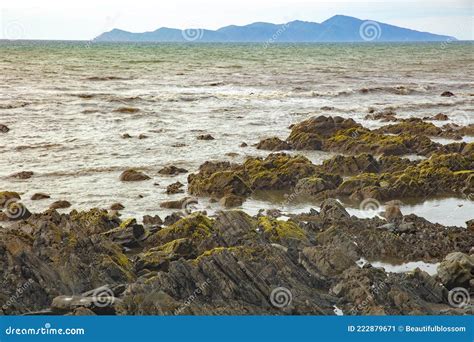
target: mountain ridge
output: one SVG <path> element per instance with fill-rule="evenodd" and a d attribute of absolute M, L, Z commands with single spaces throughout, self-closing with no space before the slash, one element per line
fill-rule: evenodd
<path fill-rule="evenodd" d="M 281 24 L 276 24 L 264 22 L 256 22 L 241 26 L 235 25 L 228 25 L 215 30 L 196 28 L 180 29 L 165 27 L 161 27 L 153 31 L 135 33 L 115 28 L 94 38 L 95 42 L 236 42 L 245 42 L 272 43 L 279 42 L 296 43 L 325 42 L 391 42 L 452 41 L 457 39 L 453 37 L 414 30 L 372 20 L 364 20 L 344 15 L 336 15 L 320 23 L 299 20 L 295 20 Z"/>

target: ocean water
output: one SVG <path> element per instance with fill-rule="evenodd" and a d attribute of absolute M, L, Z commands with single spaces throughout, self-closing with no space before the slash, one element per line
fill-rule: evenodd
<path fill-rule="evenodd" d="M 146 214 L 167 215 L 168 211 L 158 208 L 161 201 L 182 198 L 183 194 L 167 196 L 166 186 L 178 180 L 185 184 L 187 175 L 172 177 L 159 175 L 158 170 L 167 165 L 176 165 L 194 172 L 206 160 L 226 160 L 241 162 L 248 156 L 265 156 L 268 152 L 256 150 L 253 145 L 263 138 L 272 136 L 287 137 L 289 125 L 315 115 L 336 115 L 353 118 L 368 127 L 381 126 L 380 122 L 363 120 L 369 110 L 393 110 L 401 117 L 421 117 L 444 113 L 454 122 L 465 125 L 474 122 L 473 43 L 384 44 L 289 44 L 267 46 L 259 44 L 100 44 L 88 42 L 40 42 L 0 41 L 0 122 L 12 129 L 6 134 L 0 134 L 0 189 L 21 192 L 26 206 L 34 211 L 44 211 L 54 200 L 69 200 L 76 209 L 96 207 L 108 208 L 114 201 L 125 205 L 124 215 L 139 216 Z M 125 184 L 119 181 L 120 172 L 129 167 L 139 168 L 153 178 L 149 181 Z M 472 218 L 473 202 L 468 200 L 458 211 L 458 222 Z M 280 200 L 250 199 L 248 206 L 257 204 L 263 208 L 282 206 Z M 332 156 L 329 152 L 301 152 L 317 164 Z M 25 170 L 35 172 L 29 180 L 10 179 L 9 174 Z M 28 199 L 36 192 L 49 193 L 52 199 L 34 202 Z M 199 207 L 213 211 L 220 208 L 202 199 Z M 287 213 L 301 209 L 301 202 L 285 206 Z M 210 133 L 214 141 L 196 140 L 197 135 Z M 456 93 L 455 97 L 439 97 L 444 90 Z M 130 134 L 132 138 L 122 139 L 124 133 Z M 438 203 L 436 215 L 444 206 Z M 139 134 L 145 134 L 147 139 L 138 139 Z M 245 141 L 249 147 L 239 147 Z M 424 205 L 423 212 L 430 217 Z"/>

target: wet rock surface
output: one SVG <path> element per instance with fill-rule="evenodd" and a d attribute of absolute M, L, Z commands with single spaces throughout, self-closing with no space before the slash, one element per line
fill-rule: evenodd
<path fill-rule="evenodd" d="M 132 217 L 123 218 L 116 212 L 125 209 L 120 203 L 113 204 L 110 211 L 98 209 L 60 213 L 71 204 L 66 201 L 55 201 L 45 213 L 33 214 L 21 203 L 21 194 L 11 191 L 0 192 L 0 301 L 0 314 L 46 313 L 60 315 L 195 315 L 254 314 L 332 315 L 336 305 L 346 315 L 365 314 L 415 315 L 428 314 L 466 314 L 466 309 L 450 302 L 451 291 L 457 288 L 473 291 L 473 220 L 467 221 L 467 228 L 451 227 L 435 224 L 415 215 L 402 215 L 399 200 L 453 195 L 471 199 L 474 188 L 474 143 L 457 142 L 444 145 L 433 142 L 430 137 L 458 138 L 472 133 L 470 126 L 438 126 L 420 119 L 400 119 L 390 112 L 382 114 L 372 113 L 374 119 L 393 122 L 372 130 L 363 127 L 352 119 L 318 116 L 293 125 L 288 139 L 267 138 L 255 147 L 264 150 L 319 150 L 340 153 L 317 165 L 297 153 L 271 153 L 264 157 L 249 156 L 237 163 L 226 161 L 207 161 L 187 177 L 188 195 L 205 197 L 224 208 L 241 207 L 245 200 L 260 191 L 283 191 L 290 202 L 299 196 L 319 201 L 320 207 L 301 214 L 287 213 L 279 209 L 260 211 L 255 217 L 238 210 L 220 211 L 211 216 L 194 208 L 201 199 L 185 195 L 159 204 L 169 211 L 166 217 L 144 216 L 141 223 Z M 377 261 L 396 265 L 412 262 L 439 263 L 437 274 L 431 275 L 418 268 L 405 272 L 391 273 L 371 265 Z M 346 200 L 378 206 L 385 202 L 385 211 L 374 218 L 364 219 L 351 216 L 340 200 Z M 119 180 L 127 182 L 148 180 L 149 176 L 133 168 L 122 173 Z M 163 176 L 178 176 L 189 171 L 170 164 L 157 172 Z M 186 185 L 176 181 L 162 190 L 171 195 L 185 192 Z M 49 198 L 38 193 L 30 199 L 36 200 Z M 446 120 L 439 115 L 431 120 Z M 416 153 L 418 158 L 407 158 Z M 26 174 L 16 178 L 27 179 Z"/>
<path fill-rule="evenodd" d="M 5 304 L 0 309 L 3 314 L 26 314 L 34 311 L 60 315 L 121 314 L 125 315 L 254 314 L 333 315 L 335 305 L 347 314 L 464 314 L 462 310 L 449 305 L 448 294 L 451 287 L 468 285 L 472 278 L 472 258 L 467 254 L 474 243 L 473 233 L 464 228 L 448 227 L 430 223 L 422 218 L 412 215 L 402 217 L 403 224 L 411 224 L 413 229 L 407 232 L 380 228 L 387 222 L 381 218 L 363 219 L 351 217 L 342 205 L 334 199 L 327 199 L 318 211 L 291 216 L 287 221 L 275 218 L 282 214 L 250 216 L 242 211 L 223 211 L 211 217 L 198 213 L 178 216 L 167 227 L 159 227 L 163 221 L 157 217 L 145 217 L 142 225 L 133 218 L 122 220 L 104 210 L 94 209 L 84 212 L 73 211 L 67 215 L 52 210 L 31 216 L 0 230 L 0 266 L 4 271 L 0 279 L 0 300 Z M 432 276 L 418 269 L 405 273 L 389 273 L 371 266 L 369 260 L 384 260 L 441 262 L 438 276 Z M 282 291 L 283 302 L 276 301 L 276 291 Z M 363 268 L 357 263 L 361 258 L 369 261 Z M 15 295 L 20 285 L 23 291 L 20 296 Z"/>
<path fill-rule="evenodd" d="M 383 115 L 373 117 L 373 119 L 385 119 L 385 121 L 396 121 L 396 123 L 387 125 L 377 129 L 371 130 L 362 126 L 351 119 L 345 119 L 337 116 L 333 117 L 319 116 L 308 119 L 292 126 L 290 136 L 284 141 L 275 137 L 262 140 L 256 147 L 260 149 L 273 150 L 318 150 L 348 154 L 370 153 L 375 155 L 398 156 L 413 154 L 428 156 L 434 153 L 447 151 L 446 147 L 433 141 L 428 137 L 440 137 L 460 140 L 464 136 L 474 136 L 474 129 L 473 125 L 463 126 L 450 125 L 439 127 L 432 123 L 419 118 L 397 119 L 390 114 L 389 118 Z M 445 120 L 443 114 L 433 117 L 433 120 Z"/>
<path fill-rule="evenodd" d="M 151 179 L 150 177 L 142 172 L 138 171 L 134 169 L 130 169 L 125 171 L 120 175 L 120 180 L 124 182 L 129 182 L 142 181 Z"/>

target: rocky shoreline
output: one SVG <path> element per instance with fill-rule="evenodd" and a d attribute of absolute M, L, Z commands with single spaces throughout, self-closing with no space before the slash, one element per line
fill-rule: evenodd
<path fill-rule="evenodd" d="M 274 152 L 264 158 L 250 157 L 240 164 L 223 161 L 208 161 L 188 177 L 187 191 L 192 197 L 161 203 L 161 207 L 177 210 L 167 217 L 147 216 L 142 219 L 121 217 L 122 204 L 116 202 L 110 210 L 98 209 L 61 213 L 56 210 L 72 206 L 66 201 L 56 201 L 50 209 L 42 213 L 31 213 L 21 202 L 21 195 L 11 191 L 0 192 L 0 270 L 0 314 L 23 314 L 86 315 L 93 314 L 146 315 L 205 315 L 252 314 L 333 315 L 341 311 L 346 315 L 371 315 L 472 314 L 472 303 L 468 300 L 474 289 L 474 220 L 466 222 L 468 228 L 443 226 L 414 215 L 402 215 L 397 200 L 416 198 L 422 201 L 435 196 L 461 196 L 472 200 L 474 185 L 474 143 L 456 142 L 444 145 L 431 141 L 431 137 L 447 137 L 458 140 L 473 133 L 473 127 L 438 126 L 421 119 L 398 120 L 392 116 L 379 116 L 394 123 L 370 131 L 351 119 L 318 116 L 292 126 L 290 136 L 285 141 L 275 137 L 262 140 L 256 147 Z M 252 217 L 241 210 L 225 210 L 212 214 L 192 209 L 200 197 L 207 197 L 227 209 L 240 206 L 255 191 L 288 191 L 288 201 L 302 194 L 322 201 L 320 208 L 299 214 L 268 210 Z M 339 200 L 345 199 L 365 203 L 372 201 L 385 203 L 384 217 L 358 218 L 349 214 Z M 419 268 L 403 273 L 390 273 L 370 265 L 371 261 L 389 261 L 396 264 L 418 261 L 437 265 L 437 274 L 431 275 Z M 318 165 L 290 150 L 322 150 L 340 154 Z M 147 181 L 151 178 L 139 170 L 128 169 L 119 178 L 123 182 Z M 167 194 L 185 193 L 185 184 L 176 181 L 167 188 Z M 169 166 L 159 172 L 168 175 L 189 173 L 184 169 Z M 47 198 L 47 194 L 36 194 L 37 199 Z M 406 155 L 422 156 L 414 161 Z"/>

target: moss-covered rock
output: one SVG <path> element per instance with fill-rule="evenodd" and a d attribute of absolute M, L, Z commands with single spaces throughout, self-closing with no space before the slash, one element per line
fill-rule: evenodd
<path fill-rule="evenodd" d="M 362 172 L 377 173 L 380 171 L 381 167 L 378 161 L 370 154 L 365 153 L 360 155 L 352 156 L 348 156 L 338 155 L 330 159 L 324 161 L 322 165 L 322 169 L 326 172 L 334 174 L 343 175 L 352 175 L 362 173 Z"/>
<path fill-rule="evenodd" d="M 277 137 L 271 137 L 273 138 L 268 138 L 260 141 L 257 145 L 256 148 L 262 150 L 275 151 L 290 150 L 291 146 L 286 142 L 282 140 Z"/>
<path fill-rule="evenodd" d="M 256 190 L 284 190 L 293 189 L 299 180 L 317 175 L 319 169 L 316 165 L 312 164 L 310 160 L 303 156 L 292 156 L 282 153 L 271 154 L 265 158 L 248 158 L 243 164 L 239 165 L 226 163 L 214 164 L 207 163 L 202 165 L 199 173 L 188 176 L 189 187 L 188 188 L 191 194 L 213 196 L 219 198 L 229 195 L 234 195 L 240 197 L 246 197 Z"/>
<path fill-rule="evenodd" d="M 439 149 L 442 145 L 432 142 L 427 136 L 414 136 L 409 134 L 393 135 L 387 135 L 380 133 L 374 132 L 364 128 L 351 128 L 346 130 L 340 130 L 333 136 L 324 141 L 323 149 L 329 151 L 352 154 L 367 153 L 378 155 L 401 155 L 412 154 L 427 155 Z"/>
<path fill-rule="evenodd" d="M 357 127 L 362 127 L 351 119 L 344 119 L 338 116 L 334 117 L 318 116 L 320 117 L 314 117 L 299 123 L 293 126 L 290 135 L 287 140 L 291 147 L 298 150 L 308 149 L 309 150 L 320 150 L 323 145 L 323 140 L 327 139 L 340 130 Z"/>
<path fill-rule="evenodd" d="M 213 220 L 199 213 L 197 213 L 183 218 L 170 226 L 162 229 L 155 233 L 147 239 L 147 244 L 157 247 L 177 239 L 189 238 L 196 242 L 201 241 L 211 236 L 213 232 Z"/>
<path fill-rule="evenodd" d="M 442 134 L 443 130 L 430 122 L 426 122 L 421 119 L 417 118 L 410 118 L 397 123 L 384 126 L 374 131 L 379 133 L 402 134 L 422 135 L 433 136 L 438 136 Z"/>
<path fill-rule="evenodd" d="M 278 220 L 266 217 L 260 217 L 258 221 L 258 225 L 262 230 L 264 234 L 269 240 L 269 241 L 286 245 L 292 242 L 291 240 L 296 241 L 296 243 L 308 243 L 308 237 L 306 231 L 299 227 L 293 222 L 285 221 Z"/>

